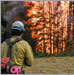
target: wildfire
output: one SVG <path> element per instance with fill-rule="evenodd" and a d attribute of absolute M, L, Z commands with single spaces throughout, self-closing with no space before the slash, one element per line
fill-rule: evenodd
<path fill-rule="evenodd" d="M 36 11 L 33 11 L 33 14 L 36 14 Z"/>
<path fill-rule="evenodd" d="M 34 40 L 35 37 L 37 40 L 36 46 L 35 47 L 35 51 L 38 52 L 44 53 L 45 52 L 49 55 L 50 53 L 54 54 L 52 53 L 62 52 L 61 48 L 62 49 L 64 50 L 62 51 L 65 51 L 66 45 L 67 44 L 63 41 L 64 42 L 60 41 L 66 39 L 67 35 L 67 27 L 68 29 L 67 25 L 68 23 L 67 18 L 69 14 L 68 15 L 69 9 L 69 1 L 60 1 L 61 5 L 60 3 L 59 7 L 59 9 L 57 5 L 58 10 L 57 11 L 60 12 L 61 12 L 62 9 L 62 14 L 60 14 L 56 17 L 52 18 L 49 17 L 51 17 L 51 14 L 55 15 L 56 11 L 53 11 L 56 9 L 55 4 L 54 0 L 53 2 L 52 0 L 51 4 L 49 4 L 50 1 L 46 1 L 45 4 L 45 5 L 42 5 L 43 4 L 44 4 L 43 1 L 37 1 L 39 2 L 35 1 L 31 1 L 36 5 L 34 7 L 26 11 L 28 11 L 27 17 L 28 16 L 32 16 L 31 21 L 32 27 L 30 29 L 32 30 L 31 35 L 31 36 Z M 38 9 L 36 8 L 40 6 L 39 5 L 41 2 L 42 7 L 43 6 L 42 11 L 43 9 L 42 15 L 44 15 L 43 17 L 38 15 L 40 12 L 41 14 L 41 10 L 38 14 Z M 50 19 L 51 19 L 51 24 L 50 22 L 46 23 L 41 21 L 42 19 L 46 18 L 45 20 L 50 21 Z M 47 8 L 47 11 L 45 11 L 46 9 L 44 8 Z M 65 29 L 61 30 L 63 26 L 63 28 Z M 48 3 L 49 8 L 47 6 Z M 61 22 L 58 24 L 56 23 Z M 49 11 L 48 13 L 46 12 Z M 36 24 L 39 23 L 38 25 Z M 53 24 L 55 23 L 56 25 Z M 50 11 L 50 15 L 49 13 Z M 59 47 L 59 51 L 58 49 Z M 38 16 L 40 17 L 37 17 Z"/>
<path fill-rule="evenodd" d="M 28 14 L 27 12 L 26 16 L 31 16 L 33 14 L 33 10 L 35 15 L 36 12 L 34 11 L 35 9 L 35 7 L 36 1 L 24 1 L 24 6 L 26 6 L 30 9 L 27 10 Z"/>
<path fill-rule="evenodd" d="M 61 5 L 63 10 L 66 9 L 69 4 L 69 1 L 61 1 Z"/>

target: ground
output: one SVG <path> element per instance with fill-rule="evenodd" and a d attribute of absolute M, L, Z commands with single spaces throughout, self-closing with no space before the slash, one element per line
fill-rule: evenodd
<path fill-rule="evenodd" d="M 43 57 L 41 58 L 35 58 L 35 59 L 34 63 L 32 67 L 26 67 L 26 74 L 74 74 L 74 57 Z"/>

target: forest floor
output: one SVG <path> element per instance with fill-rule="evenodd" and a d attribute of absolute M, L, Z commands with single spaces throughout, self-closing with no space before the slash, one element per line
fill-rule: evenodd
<path fill-rule="evenodd" d="M 74 74 L 74 57 L 44 57 L 40 58 L 35 58 L 33 66 L 29 67 L 26 67 L 26 74 Z"/>

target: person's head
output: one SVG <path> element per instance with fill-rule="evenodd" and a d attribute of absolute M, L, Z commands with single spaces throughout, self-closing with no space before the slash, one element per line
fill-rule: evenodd
<path fill-rule="evenodd" d="M 22 36 L 24 31 L 26 31 L 24 28 L 24 24 L 20 21 L 15 21 L 12 25 L 10 29 L 12 30 L 12 35 L 15 36 Z"/>

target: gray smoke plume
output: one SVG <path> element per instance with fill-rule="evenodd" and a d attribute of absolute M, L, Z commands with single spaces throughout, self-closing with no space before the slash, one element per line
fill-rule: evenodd
<path fill-rule="evenodd" d="M 7 11 L 3 17 L 5 21 L 10 22 L 13 18 L 17 17 L 15 16 L 24 11 L 24 8 L 23 1 L 11 1 L 8 3 L 13 4 L 17 4 L 17 6 L 14 6 L 11 10 Z"/>

